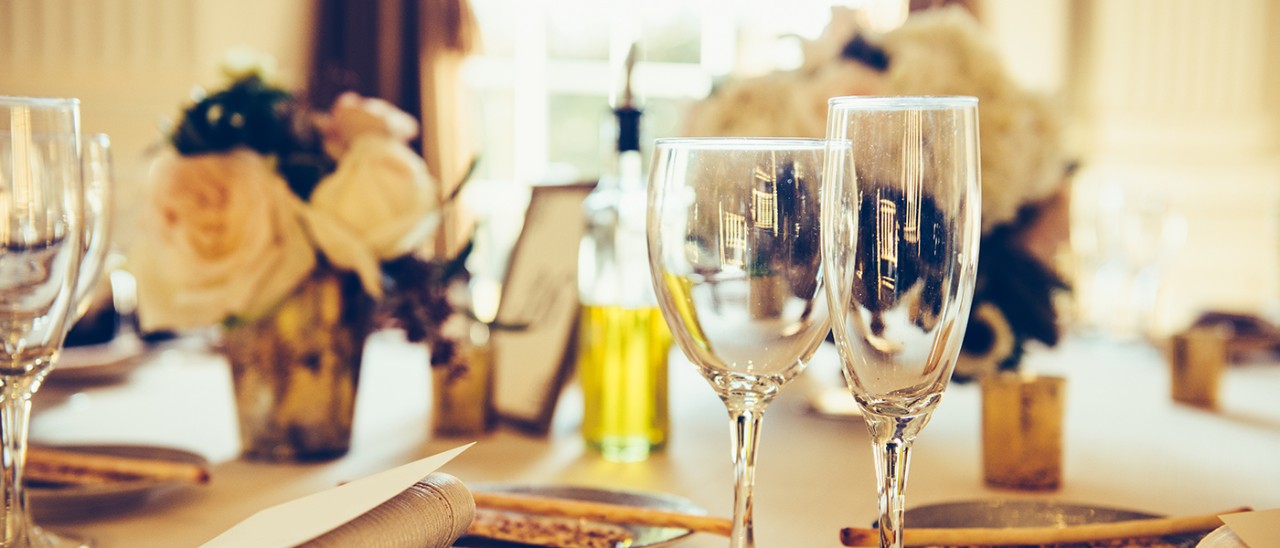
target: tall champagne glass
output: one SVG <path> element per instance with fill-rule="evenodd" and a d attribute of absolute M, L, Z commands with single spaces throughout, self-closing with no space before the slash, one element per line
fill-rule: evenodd
<path fill-rule="evenodd" d="M 833 333 L 849 387 L 862 410 L 873 441 L 878 480 L 881 546 L 901 546 L 905 485 L 912 442 L 927 423 L 949 381 L 965 331 L 975 281 L 980 231 L 980 192 L 977 99 L 970 97 L 843 97 L 830 99 L 827 132 L 832 147 L 826 158 L 822 213 L 822 252 Z"/>
<path fill-rule="evenodd" d="M 736 483 L 731 547 L 754 546 L 751 495 L 762 413 L 783 386 L 801 372 L 828 331 L 828 313 L 822 290 L 818 217 L 824 141 L 812 139 L 691 138 L 657 140 L 650 184 L 647 229 L 651 273 L 662 313 L 681 349 L 726 404 L 732 423 Z"/>
<path fill-rule="evenodd" d="M 55 361 L 63 343 L 70 315 L 74 312 L 74 290 L 83 250 L 83 213 L 78 104 L 77 100 L 0 97 L 0 338 L 0 436 L 3 440 L 0 520 L 0 544 L 6 547 L 78 545 L 32 525 L 22 484 L 31 398 Z"/>

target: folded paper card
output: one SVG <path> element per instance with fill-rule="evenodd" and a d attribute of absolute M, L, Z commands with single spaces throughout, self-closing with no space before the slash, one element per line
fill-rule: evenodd
<path fill-rule="evenodd" d="M 1280 546 L 1280 508 L 1274 509 L 1229 514 L 1218 516 L 1229 529 L 1246 544 L 1251 547 Z"/>
<path fill-rule="evenodd" d="M 447 546 L 464 532 L 474 516 L 474 501 L 462 482 L 435 471 L 473 444 L 468 444 L 364 478 L 262 510 L 203 545 L 207 548 L 286 548 L 298 546 Z"/>

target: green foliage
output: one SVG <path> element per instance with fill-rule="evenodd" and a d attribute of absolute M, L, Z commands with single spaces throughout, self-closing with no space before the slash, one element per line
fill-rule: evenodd
<path fill-rule="evenodd" d="M 321 178 L 335 170 L 336 161 L 325 153 L 320 133 L 303 106 L 291 93 L 272 86 L 254 74 L 233 82 L 229 87 L 210 94 L 185 110 L 179 123 L 170 140 L 181 155 L 192 155 L 227 152 L 243 146 L 276 160 L 278 171 L 287 182 L 292 191 L 306 201 Z"/>

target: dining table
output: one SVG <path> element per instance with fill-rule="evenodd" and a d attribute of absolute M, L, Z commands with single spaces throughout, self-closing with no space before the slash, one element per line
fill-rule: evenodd
<path fill-rule="evenodd" d="M 581 395 L 572 379 L 561 394 L 547 434 L 537 434 L 501 423 L 490 432 L 468 437 L 438 437 L 432 431 L 432 386 L 427 348 L 405 341 L 400 332 L 386 329 L 369 337 L 360 374 L 351 449 L 343 457 L 316 463 L 263 462 L 240 458 L 231 376 L 226 360 L 201 337 L 185 337 L 149 348 L 129 367 L 108 378 L 81 379 L 55 371 L 35 397 L 31 443 L 54 445 L 121 445 L 168 448 L 196 454 L 210 464 L 208 484 L 170 486 L 131 500 L 82 505 L 73 511 L 38 510 L 37 519 L 46 528 L 93 541 L 99 547 L 179 547 L 200 545 L 260 510 L 471 442 L 476 443 L 441 469 L 475 489 L 497 486 L 569 486 L 641 492 L 684 498 L 712 515 L 729 517 L 733 502 L 730 424 L 722 402 L 676 348 L 669 361 L 670 437 L 664 449 L 637 463 L 607 462 L 581 440 Z M 1280 358 L 1259 355 L 1225 369 L 1216 409 L 1191 406 L 1173 401 L 1167 353 L 1148 341 L 1068 333 L 1056 347 L 1032 347 L 1023 359 L 1023 371 L 1066 377 L 1061 485 L 1050 491 L 1023 491 L 988 487 L 983 478 L 981 391 L 978 384 L 953 382 L 914 446 L 906 495 L 907 510 L 948 502 L 1014 500 L 1067 502 L 1173 516 L 1280 507 Z M 836 412 L 813 403 L 841 383 L 837 350 L 825 343 L 802 376 L 786 387 L 765 412 L 755 487 L 755 538 L 758 546 L 838 546 L 841 527 L 870 527 L 877 515 L 873 454 L 866 426 L 856 412 Z M 680 546 L 725 546 L 726 538 L 696 532 L 674 542 Z"/>

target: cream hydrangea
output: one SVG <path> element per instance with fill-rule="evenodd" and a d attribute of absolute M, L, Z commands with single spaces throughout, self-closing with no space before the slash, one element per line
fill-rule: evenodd
<path fill-rule="evenodd" d="M 1020 207 L 1050 198 L 1062 186 L 1066 165 L 1058 116 L 1050 100 L 1020 88 L 1005 71 L 998 54 L 975 19 L 963 8 L 953 7 L 916 13 L 901 26 L 879 37 L 861 33 L 868 42 L 884 50 L 890 63 L 885 71 L 842 57 L 842 49 L 861 29 L 855 10 L 833 9 L 833 19 L 822 36 L 805 45 L 806 60 L 800 69 L 729 81 L 689 110 L 684 133 L 695 135 L 774 136 L 824 137 L 828 98 L 849 95 L 972 95 L 979 99 L 983 226 L 984 232 L 1015 219 Z"/>
<path fill-rule="evenodd" d="M 978 97 L 982 179 L 982 206 L 984 231 L 1014 220 L 1022 205 L 1044 201 L 1054 195 L 1063 183 L 1067 163 L 1063 150 L 1061 122 L 1049 99 L 1022 89 L 1007 73 L 994 46 L 977 21 L 963 8 L 952 7 L 922 12 L 912 17 L 902 26 L 886 34 L 880 42 L 891 60 L 886 76 L 885 91 L 891 95 L 970 95 Z"/>

